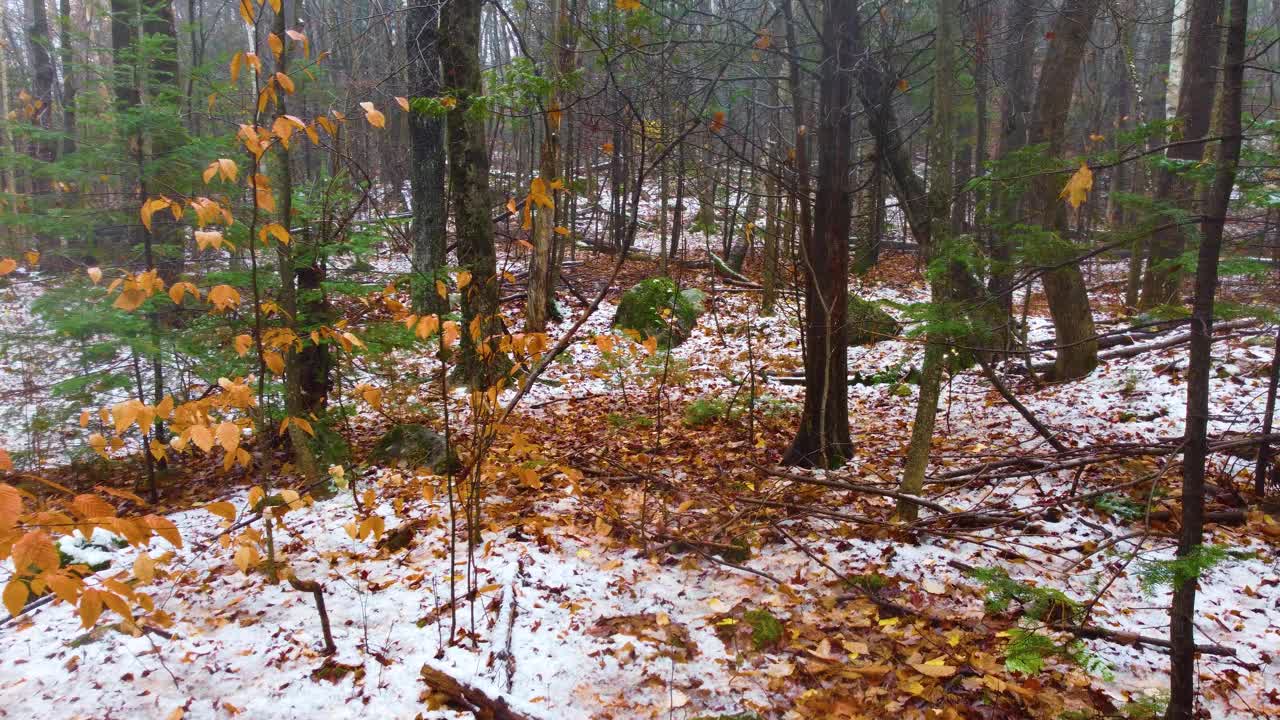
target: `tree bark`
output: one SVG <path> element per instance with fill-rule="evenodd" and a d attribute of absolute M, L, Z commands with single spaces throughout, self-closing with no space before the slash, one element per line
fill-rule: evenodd
<path fill-rule="evenodd" d="M 31 24 L 27 29 L 28 47 L 32 64 L 32 98 L 38 105 L 33 122 L 44 130 L 52 130 L 52 105 L 56 75 L 50 51 L 50 34 L 47 11 L 43 0 L 29 0 L 31 11 Z M 49 199 L 43 196 L 50 191 L 52 184 L 47 168 L 35 167 L 32 174 L 32 189 L 37 201 L 43 202 Z M 45 135 L 34 142 L 35 159 L 44 163 L 52 163 L 55 158 L 56 143 Z"/>
<path fill-rule="evenodd" d="M 1063 178 L 1057 174 L 1042 174 L 1032 183 L 1036 218 L 1044 231 L 1055 234 L 1057 250 L 1040 259 L 1046 266 L 1055 266 L 1045 272 L 1042 278 L 1058 342 L 1063 348 L 1058 352 L 1052 377 L 1059 381 L 1087 376 L 1097 365 L 1097 345 L 1091 307 L 1079 263 L 1070 259 L 1076 250 L 1067 238 L 1066 204 L 1058 198 Z M 1078 73 L 1100 0 L 1065 0 L 1052 26 L 1053 38 L 1050 42 L 1042 67 L 1028 137 L 1030 144 L 1046 143 L 1048 158 L 1057 158 L 1064 151 L 1066 124 Z"/>
<path fill-rule="evenodd" d="M 531 254 L 526 315 L 526 330 L 530 332 L 544 332 L 548 319 L 558 318 L 555 299 L 555 281 L 556 235 L 554 231 L 556 208 L 565 194 L 550 187 L 559 174 L 562 124 L 564 119 L 559 84 L 563 76 L 572 72 L 573 54 L 567 0 L 552 0 L 551 7 L 553 26 L 547 46 L 547 55 L 556 57 L 549 79 L 551 86 L 544 122 L 544 135 L 540 159 L 540 175 L 553 202 L 553 208 L 531 207 L 530 211 L 534 213 L 533 242 L 534 247 Z"/>
<path fill-rule="evenodd" d="M 412 163 L 410 174 L 413 219 L 410 232 L 412 239 L 412 304 L 414 312 L 419 314 L 442 313 L 447 311 L 446 299 L 437 292 L 437 281 L 444 281 L 443 270 L 447 263 L 445 181 L 444 119 L 411 109 L 408 125 Z M 440 96 L 439 27 L 439 3 L 434 0 L 411 0 L 406 17 L 406 46 L 410 100 Z"/>
<path fill-rule="evenodd" d="M 1212 367 L 1211 354 L 1215 297 L 1222 240 L 1242 144 L 1241 118 L 1247 36 L 1248 0 L 1231 0 L 1221 97 L 1217 105 L 1217 126 L 1223 138 L 1218 149 L 1214 180 L 1208 197 L 1195 278 L 1195 290 L 1191 328 L 1192 333 L 1187 380 L 1187 404 L 1184 440 L 1182 503 L 1182 525 L 1177 552 L 1178 557 L 1184 557 L 1201 547 L 1203 540 L 1206 456 L 1208 451 L 1209 384 Z M 1170 616 L 1171 665 L 1169 720 L 1191 720 L 1195 711 L 1195 621 L 1196 579 L 1190 579 L 1175 587 Z"/>
<path fill-rule="evenodd" d="M 823 22 L 818 143 L 823 149 L 819 162 L 814 231 L 802 246 L 802 272 L 805 277 L 805 326 L 806 344 L 805 367 L 805 402 L 798 433 L 784 456 L 784 464 L 829 467 L 842 465 L 853 453 L 848 421 L 846 318 L 848 298 L 848 242 L 851 208 L 848 174 L 851 151 L 852 114 L 850 106 L 853 98 L 851 70 L 855 61 L 856 0 L 827 0 Z"/>
<path fill-rule="evenodd" d="M 483 118 L 473 106 L 482 93 L 479 51 L 481 0 L 451 0 L 443 5 L 440 15 L 442 79 L 445 87 L 455 89 L 457 104 L 447 113 L 447 143 L 450 189 L 457 235 L 459 264 L 472 275 L 462 293 L 461 355 L 458 365 L 459 380 L 478 388 L 490 387 L 505 374 L 508 362 L 499 350 L 499 339 L 505 330 L 500 314 L 489 180 L 489 159 Z"/>
<path fill-rule="evenodd" d="M 62 156 L 73 154 L 76 149 L 76 113 L 75 109 L 77 89 L 75 84 L 74 59 L 72 48 L 71 12 L 69 0 L 60 0 L 59 8 L 60 42 L 60 59 L 63 77 L 62 88 L 63 122 L 64 137 L 62 143 Z"/>
<path fill-rule="evenodd" d="M 1176 113 L 1176 131 L 1180 140 L 1199 140 L 1172 145 L 1165 153 L 1167 159 L 1188 167 L 1203 159 L 1212 115 L 1220 46 L 1218 19 L 1223 7 L 1223 0 L 1191 0 L 1181 71 Z M 1165 304 L 1180 304 L 1178 296 L 1182 277 L 1176 262 L 1185 250 L 1187 229 L 1175 223 L 1167 222 L 1151 236 L 1149 261 L 1143 279 L 1139 308 L 1146 309 Z M 1172 171 L 1160 171 L 1157 199 L 1182 211 L 1190 211 L 1197 199 L 1196 184 Z"/>
<path fill-rule="evenodd" d="M 929 184 L 928 200 L 931 232 L 929 243 L 920 248 L 927 262 L 931 263 L 943 253 L 952 223 L 953 188 L 956 123 L 955 102 L 956 66 L 955 27 L 960 23 L 955 0 L 938 0 L 938 22 L 935 34 L 935 49 L 932 114 L 929 143 Z M 926 338 L 926 351 L 921 373 L 919 395 L 900 485 L 901 492 L 917 496 L 922 490 L 935 426 L 947 337 L 931 331 Z M 931 301 L 938 306 L 952 300 L 948 273 L 931 280 Z M 908 522 L 917 518 L 918 506 L 912 502 L 899 500 L 897 511 L 899 518 Z"/>

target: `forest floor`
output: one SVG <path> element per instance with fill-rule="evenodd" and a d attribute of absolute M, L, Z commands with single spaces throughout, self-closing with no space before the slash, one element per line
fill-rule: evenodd
<path fill-rule="evenodd" d="M 167 500 L 186 543 L 173 554 L 157 603 L 176 620 L 166 633 L 130 637 L 107 624 L 87 634 L 65 604 L 47 604 L 0 629 L 0 717 L 157 718 L 471 717 L 445 706 L 421 679 L 424 666 L 443 671 L 534 718 L 695 718 L 754 712 L 761 718 L 966 717 L 1153 717 L 1168 676 L 1164 651 L 1114 633 L 1166 637 L 1169 587 L 1150 583 L 1174 549 L 1179 472 L 1168 454 L 1122 458 L 1069 470 L 945 475 L 1014 457 L 1048 457 L 1049 447 L 976 369 L 960 372 L 946 381 L 926 496 L 940 504 L 911 525 L 893 522 L 893 500 L 874 491 L 894 488 L 909 434 L 917 388 L 900 380 L 923 353 L 910 337 L 849 350 L 849 366 L 869 383 L 849 386 L 855 457 L 839 471 L 786 474 L 775 465 L 794 432 L 801 387 L 782 381 L 802 368 L 793 296 L 773 318 L 759 315 L 759 293 L 727 288 L 704 270 L 680 269 L 679 281 L 707 292 L 707 308 L 691 338 L 665 357 L 623 339 L 606 344 L 616 292 L 584 326 L 582 335 L 525 398 L 494 446 L 479 543 L 469 563 L 460 536 L 451 568 L 448 490 L 442 479 L 409 469 L 353 463 L 353 490 L 286 515 L 277 546 L 297 577 L 322 581 L 338 653 L 325 658 L 312 597 L 239 570 L 217 541 L 224 522 L 192 501 L 230 500 L 244 513 L 248 485 L 227 495 L 193 471 L 182 495 Z M 1249 454 L 1212 456 L 1210 511 L 1242 510 L 1228 522 L 1210 524 L 1207 541 L 1250 554 L 1219 563 L 1202 576 L 1197 639 L 1235 653 L 1200 655 L 1199 670 L 1205 709 L 1212 718 L 1280 715 L 1280 523 L 1255 508 Z M 1181 436 L 1186 344 L 1106 362 L 1084 381 L 1042 386 L 1012 372 L 1006 378 L 1018 398 L 1069 447 L 1131 447 Z M 1271 355 L 1271 331 L 1259 325 L 1216 343 L 1211 434 L 1218 438 L 1257 430 Z M 392 422 L 442 423 L 431 359 L 400 355 L 368 359 L 370 375 L 397 371 L 380 404 L 352 418 L 358 458 Z M 855 294 L 902 303 L 923 301 L 927 293 L 911 256 L 899 254 L 854 286 Z M 1048 629 L 1029 639 L 1026 611 L 1049 598 L 1045 623 L 1080 621 L 1073 607 L 1045 589 L 1057 589 L 1087 611 L 1087 625 L 1110 637 L 1081 639 Z M 613 257 L 584 252 L 566 273 L 588 297 L 607 278 Z M 137 551 L 99 539 L 68 551 L 127 573 Z M 373 512 L 387 518 L 383 542 L 353 540 L 345 527 Z M 463 448 L 471 432 L 464 393 L 450 399 L 452 430 Z M 1106 328 L 1123 327 L 1115 294 L 1103 293 L 1097 315 Z M 1045 308 L 1030 303 L 1032 340 L 1052 338 Z M 655 273 L 655 264 L 637 260 L 626 265 L 619 288 Z M 1090 284 L 1117 287 L 1122 268 L 1099 263 Z M 857 491 L 814 485 L 812 479 L 865 486 Z M 583 306 L 564 292 L 560 301 L 571 317 Z M 1230 290 L 1245 298 L 1261 290 L 1241 283 Z M 505 307 L 510 319 L 521 316 L 519 299 Z M 689 411 L 699 401 L 722 415 Z M 477 597 L 463 597 L 468 575 Z"/>

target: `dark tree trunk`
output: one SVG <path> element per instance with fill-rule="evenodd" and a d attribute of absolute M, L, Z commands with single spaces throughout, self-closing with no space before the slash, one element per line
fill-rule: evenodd
<path fill-rule="evenodd" d="M 1033 79 L 1033 60 L 1037 33 L 1035 4 L 1024 0 L 1010 0 L 1006 6 L 1005 31 L 1008 43 L 1002 69 L 1005 87 L 1001 105 L 1002 118 L 997 152 L 1000 157 L 1008 157 L 1027 144 L 1027 117 L 1030 110 Z M 1019 221 L 1019 195 L 1007 188 L 997 188 L 993 203 L 997 229 L 991 233 L 988 245 L 993 265 L 987 287 L 993 298 L 999 320 L 993 331 L 993 347 L 1007 349 L 1013 346 L 1012 317 L 1013 295 L 1013 248 L 1009 237 L 1011 224 Z"/>
<path fill-rule="evenodd" d="M 1166 158 L 1188 164 L 1198 162 L 1203 158 L 1212 115 L 1220 46 L 1218 20 L 1223 8 L 1223 0 L 1191 0 L 1176 117 L 1182 140 L 1199 140 L 1174 145 L 1166 151 Z M 1162 223 L 1163 227 L 1151 236 L 1149 260 L 1143 279 L 1139 308 L 1146 309 L 1165 304 L 1180 304 L 1178 295 L 1182 277 L 1174 263 L 1186 247 L 1186 228 L 1172 223 Z M 1164 171 L 1159 174 L 1157 198 L 1186 212 L 1195 204 L 1197 194 L 1195 183 L 1172 172 Z"/>
<path fill-rule="evenodd" d="M 412 290 L 413 311 L 420 314 L 441 313 L 446 309 L 445 299 L 437 293 L 436 283 L 443 280 L 442 271 L 446 264 L 446 224 L 444 122 L 443 118 L 411 110 L 408 127 L 412 159 L 410 174 L 413 219 L 411 228 L 413 277 Z M 406 18 L 408 74 L 410 100 L 437 97 L 441 92 L 439 52 L 439 4 L 433 0 L 412 0 Z"/>
<path fill-rule="evenodd" d="M 64 137 L 62 143 L 62 154 L 65 156 L 75 152 L 76 146 L 76 118 L 75 107 L 77 90 L 74 77 L 74 56 L 72 50 L 71 12 L 69 0 L 60 0 L 59 8 L 60 42 L 60 59 L 63 77 L 62 89 L 63 123 Z"/>
<path fill-rule="evenodd" d="M 459 361 L 460 379 L 474 387 L 488 388 L 506 373 L 507 361 L 499 349 L 499 338 L 505 331 L 499 311 L 496 263 L 489 182 L 489 161 L 483 116 L 472 109 L 476 98 L 482 94 L 479 52 L 481 0 L 451 0 L 442 6 L 440 21 L 441 36 L 440 51 L 443 85 L 456 91 L 457 103 L 447 114 L 447 143 L 451 200 L 455 215 L 459 264 L 472 274 L 470 282 L 462 291 L 461 357 Z"/>
<path fill-rule="evenodd" d="M 1032 193 L 1035 204 L 1035 217 L 1043 229 L 1057 235 L 1059 251 L 1039 259 L 1047 268 L 1042 277 L 1059 347 L 1052 376 L 1058 381 L 1086 376 L 1097 366 L 1097 344 L 1090 302 L 1073 244 L 1068 241 L 1066 205 L 1058 196 L 1064 181 L 1060 174 L 1043 174 L 1034 181 Z M 1046 143 L 1048 157 L 1057 158 L 1065 149 L 1066 125 L 1077 77 L 1100 0 L 1065 0 L 1052 26 L 1052 35 L 1042 67 L 1028 138 L 1030 144 Z"/>
<path fill-rule="evenodd" d="M 38 105 L 34 122 L 44 130 L 52 130 L 52 105 L 56 75 L 50 51 L 50 30 L 44 0 L 29 0 L 32 12 L 31 17 L 32 21 L 27 33 L 29 50 L 32 63 L 32 98 Z M 42 203 L 49 199 L 43 196 L 48 193 L 53 184 L 46 168 L 36 167 L 32 176 L 32 188 L 37 201 Z M 55 159 L 56 142 L 46 137 L 40 137 L 34 144 L 35 159 L 50 164 Z"/>
<path fill-rule="evenodd" d="M 323 416 L 328 398 L 332 362 L 328 344 L 310 341 L 311 332 L 332 321 L 322 287 L 324 270 L 320 257 L 320 248 L 324 242 L 313 239 L 310 228 L 301 238 L 294 237 L 289 244 L 277 244 L 277 255 L 281 285 L 280 295 L 287 322 L 302 340 L 302 348 L 290 347 L 285 351 L 285 405 L 288 416 L 306 419 Z M 292 210 L 293 172 L 288 150 L 282 143 L 274 143 L 269 160 L 278 222 L 287 229 L 291 226 Z M 317 462 L 312 439 L 296 424 L 289 425 L 289 437 L 297 466 L 311 481 L 317 479 L 322 471 Z M 288 74 L 288 61 L 293 42 L 286 34 L 288 4 L 284 3 L 273 19 L 271 32 L 279 37 L 284 47 L 275 64 L 276 73 Z M 275 118 L 282 118 L 288 113 L 287 94 L 281 91 L 276 101 Z M 319 218 L 319 231 L 322 240 L 326 232 L 327 218 Z"/>
<path fill-rule="evenodd" d="M 1200 548 L 1203 542 L 1205 479 L 1209 414 L 1209 382 L 1212 369 L 1211 349 L 1218 270 L 1224 227 L 1241 150 L 1241 118 L 1247 36 L 1248 0 L 1231 0 L 1221 97 L 1217 105 L 1218 114 L 1217 125 L 1223 138 L 1218 148 L 1214 180 L 1208 196 L 1196 271 L 1187 384 L 1187 402 L 1184 444 L 1181 531 L 1176 555 L 1184 557 Z M 1188 579 L 1175 589 L 1170 613 L 1171 669 L 1169 720 L 1191 720 L 1195 713 L 1195 605 L 1197 580 Z"/>
<path fill-rule="evenodd" d="M 818 137 L 818 145 L 824 149 L 819 159 L 814 231 L 802 247 L 801 271 L 805 279 L 805 325 L 806 345 L 805 368 L 805 402 L 798 433 L 784 457 L 785 464 L 828 467 L 841 465 L 853 454 L 848 421 L 846 318 L 848 297 L 848 242 L 851 208 L 848 174 L 851 151 L 852 68 L 855 58 L 856 0 L 829 0 L 824 11 Z"/>

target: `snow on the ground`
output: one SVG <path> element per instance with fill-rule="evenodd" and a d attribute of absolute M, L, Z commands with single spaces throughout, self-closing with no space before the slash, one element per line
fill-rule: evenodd
<path fill-rule="evenodd" d="M 789 544 L 760 547 L 746 565 L 793 586 L 786 592 L 762 578 L 704 561 L 659 565 L 578 518 L 586 499 L 568 493 L 543 499 L 531 524 L 489 528 L 477 558 L 479 601 L 458 606 L 458 626 L 476 632 L 475 642 L 447 645 L 449 568 L 441 496 L 397 512 L 385 501 L 376 510 L 389 518 L 388 531 L 411 521 L 420 531 L 409 551 L 388 553 L 351 539 L 342 527 L 356 516 L 346 493 L 289 516 L 279 546 L 298 576 L 323 582 L 338 653 L 327 665 L 319 652 L 319 627 L 311 597 L 238 572 L 224 549 L 195 550 L 218 531 L 218 518 L 200 509 L 173 515 L 187 542 L 168 566 L 183 582 L 157 585 L 157 603 L 176 618 L 172 641 L 155 636 L 134 638 L 104 627 L 86 635 L 71 609 L 55 603 L 0 631 L 0 714 L 23 718 L 36 705 L 58 717 L 170 717 L 180 707 L 187 718 L 460 717 L 451 710 L 426 710 L 419 670 L 429 663 L 543 718 L 687 717 L 753 710 L 765 717 L 785 717 L 786 701 L 772 693 L 769 680 L 792 656 L 782 650 L 743 657 L 715 632 L 717 614 L 745 602 L 786 619 L 821 612 L 823 598 L 805 585 L 833 580 L 826 570 Z M 1172 555 L 1171 539 L 1156 535 L 1119 541 L 1112 552 L 1085 560 L 1085 548 L 1131 533 L 1129 526 L 1081 507 L 1014 533 L 974 530 L 949 539 L 921 534 L 917 544 L 856 535 L 857 527 L 831 520 L 825 533 L 806 536 L 810 551 L 841 571 L 898 576 L 961 617 L 981 617 L 980 593 L 949 561 L 1006 568 L 1012 576 L 1063 589 L 1079 601 L 1098 597 L 1093 619 L 1105 627 L 1157 636 L 1166 634 L 1168 590 L 1143 591 L 1135 564 Z M 1280 569 L 1275 548 L 1229 528 L 1214 528 L 1209 540 L 1253 551 L 1256 557 L 1216 567 L 1201 580 L 1199 640 L 1237 648 L 1239 663 L 1211 655 L 1200 658 L 1201 683 L 1218 688 L 1206 701 L 1212 717 L 1246 717 L 1278 706 L 1266 693 L 1280 669 L 1280 631 L 1271 620 L 1280 603 Z M 1163 439 L 1182 432 L 1186 346 L 1105 362 L 1090 378 L 1060 385 L 1013 384 L 1021 400 L 1069 445 Z M 674 408 L 705 394 L 727 399 L 753 367 L 775 377 L 763 391 L 783 401 L 799 403 L 802 389 L 775 381 L 800 366 L 799 329 L 787 310 L 772 318 L 759 317 L 757 295 L 715 293 L 691 338 L 672 351 L 672 362 L 687 367 L 687 379 L 666 389 Z M 973 453 L 1042 449 L 1042 441 L 972 370 L 950 379 L 943 392 L 938 431 Z M 914 409 L 914 386 L 850 385 L 850 408 L 860 449 L 840 478 L 896 472 Z M 600 394 L 618 398 L 626 384 L 600 369 L 604 356 L 591 335 L 608 332 L 615 306 L 606 301 L 561 362 L 554 363 L 524 401 L 522 412 L 550 417 L 558 403 Z M 1216 345 L 1211 433 L 1251 431 L 1262 411 L 1268 347 L 1235 341 Z M 1091 640 L 1087 646 L 1114 669 L 1114 680 L 1091 680 L 1119 703 L 1167 684 L 1167 657 L 1156 650 Z M 1061 490 L 1069 475 L 950 492 L 942 502 L 956 508 L 997 500 L 1021 509 Z M 850 368 L 864 374 L 919 363 L 920 347 L 908 338 L 849 350 Z M 87 561 L 115 558 L 108 574 L 131 567 L 133 553 L 99 537 L 64 540 L 63 551 Z M 645 629 L 607 622 L 637 616 L 662 619 L 686 633 L 692 656 L 680 658 Z M 921 288 L 867 287 L 862 295 L 907 304 L 925 299 Z M 374 468 L 366 475 L 379 491 L 409 480 L 390 470 Z M 1229 475 L 1249 464 L 1217 455 L 1213 461 Z M 550 331 L 553 336 L 571 325 L 580 306 L 562 298 L 571 315 Z M 1048 319 L 1032 316 L 1032 333 L 1043 333 Z M 941 453 L 934 467 L 960 459 Z"/>

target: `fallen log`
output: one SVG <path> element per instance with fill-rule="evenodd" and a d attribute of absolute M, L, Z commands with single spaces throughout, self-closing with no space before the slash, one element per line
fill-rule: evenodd
<path fill-rule="evenodd" d="M 446 697 L 451 704 L 458 706 L 484 720 L 534 720 L 534 717 L 512 709 L 503 697 L 492 697 L 484 691 L 456 679 L 443 671 L 424 663 L 421 669 L 420 674 L 425 683 L 434 691 Z"/>
<path fill-rule="evenodd" d="M 710 253 L 711 261 L 717 273 L 723 276 L 728 280 L 736 282 L 748 287 L 762 287 L 756 283 L 749 278 L 734 270 L 721 258 L 714 253 Z"/>
<path fill-rule="evenodd" d="M 1099 353 L 1098 357 L 1099 361 L 1128 358 L 1154 351 L 1178 346 L 1190 342 L 1192 333 L 1186 332 L 1175 334 L 1163 340 L 1153 342 L 1130 345 Z M 1234 320 L 1214 324 L 1214 331 L 1239 329 L 1256 326 L 1258 321 L 1250 318 Z M 1054 365 L 1052 360 L 1032 364 L 1032 369 L 1036 372 L 1046 372 L 1052 369 Z M 1222 340 L 1228 336 L 1215 336 L 1212 340 Z"/>

